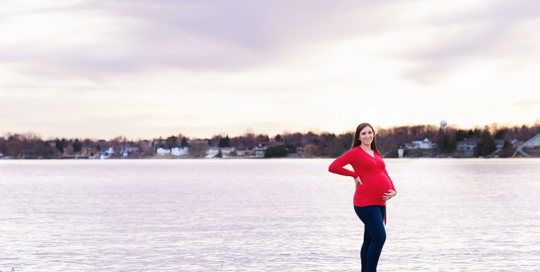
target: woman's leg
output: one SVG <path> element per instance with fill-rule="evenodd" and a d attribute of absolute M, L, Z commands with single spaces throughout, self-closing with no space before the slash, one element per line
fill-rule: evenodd
<path fill-rule="evenodd" d="M 372 239 L 366 226 L 364 229 L 364 238 L 360 253 L 362 268 L 361 272 L 366 272 L 367 267 L 368 253 L 372 240 Z"/>
<path fill-rule="evenodd" d="M 362 264 L 362 272 L 375 272 L 382 249 L 386 239 L 386 234 L 383 221 L 385 212 L 385 206 L 371 205 L 373 206 L 359 207 L 355 206 L 355 210 L 361 221 L 365 224 L 364 241 L 361 252 Z M 367 237 L 370 241 L 365 241 Z"/>

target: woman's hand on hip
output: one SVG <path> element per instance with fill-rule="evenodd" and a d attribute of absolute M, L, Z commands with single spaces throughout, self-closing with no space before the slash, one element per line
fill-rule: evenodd
<path fill-rule="evenodd" d="M 384 196 L 381 198 L 385 201 L 387 201 L 394 197 L 397 193 L 396 192 L 392 190 L 388 190 L 388 193 L 384 193 Z"/>
<path fill-rule="evenodd" d="M 359 177 L 358 177 L 354 179 L 355 183 L 355 187 L 357 187 L 359 184 L 362 185 L 362 183 Z"/>

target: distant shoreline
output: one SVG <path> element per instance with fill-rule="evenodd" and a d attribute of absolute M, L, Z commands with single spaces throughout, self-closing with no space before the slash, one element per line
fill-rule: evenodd
<path fill-rule="evenodd" d="M 322 157 L 302 158 L 284 157 L 262 158 L 247 158 L 243 157 L 233 158 L 171 158 L 146 157 L 148 158 L 138 158 L 106 159 L 73 158 L 68 159 L 64 158 L 38 159 L 2 158 L 0 158 L 0 161 L 52 161 L 59 160 L 57 161 L 76 160 L 101 161 L 106 161 L 110 160 L 114 161 L 129 160 L 284 160 L 288 159 L 293 160 L 303 160 L 326 159 L 336 159 L 332 157 Z M 506 158 L 498 157 L 432 157 L 415 157 L 393 158 L 382 158 L 385 160 L 391 159 L 392 160 L 399 160 L 430 159 L 434 160 L 439 159 L 540 159 L 540 157 L 527 157 L 523 156 L 521 157 L 504 157 Z"/>

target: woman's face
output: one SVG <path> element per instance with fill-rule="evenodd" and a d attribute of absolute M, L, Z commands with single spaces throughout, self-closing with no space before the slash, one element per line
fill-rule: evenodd
<path fill-rule="evenodd" d="M 369 146 L 373 140 L 373 130 L 368 126 L 367 126 L 361 130 L 359 138 L 362 144 L 365 145 Z"/>

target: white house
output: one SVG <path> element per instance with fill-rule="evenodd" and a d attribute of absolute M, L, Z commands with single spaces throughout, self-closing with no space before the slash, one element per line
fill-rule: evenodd
<path fill-rule="evenodd" d="M 526 153 L 521 149 L 524 147 L 536 147 L 540 146 L 540 134 L 537 134 L 530 139 L 528 140 L 518 147 L 516 151 L 513 155 L 514 157 L 518 152 L 525 156 L 529 157 L 530 155 Z"/>
<path fill-rule="evenodd" d="M 114 150 L 113 147 L 110 147 L 106 148 L 102 148 L 100 151 L 102 154 L 109 155 L 109 156 L 113 154 L 114 154 Z"/>
<path fill-rule="evenodd" d="M 461 141 L 457 143 L 457 150 L 474 150 L 475 146 L 476 148 L 476 142 L 478 142 L 474 139 L 468 139 Z"/>
<path fill-rule="evenodd" d="M 254 151 L 250 150 L 237 150 L 237 155 L 240 157 L 245 157 L 254 156 Z"/>
<path fill-rule="evenodd" d="M 496 145 L 497 150 L 498 149 L 502 149 L 504 145 L 504 140 L 494 140 Z"/>
<path fill-rule="evenodd" d="M 214 158 L 219 152 L 219 150 L 221 150 L 223 157 L 228 157 L 230 153 L 234 150 L 237 150 L 233 147 L 210 147 L 206 152 L 207 154 L 205 158 Z"/>
<path fill-rule="evenodd" d="M 538 134 L 536 135 L 524 143 L 523 144 L 522 146 L 531 147 L 533 147 L 540 146 L 540 134 Z"/>
<path fill-rule="evenodd" d="M 139 146 L 128 146 L 124 149 L 128 151 L 128 153 L 134 152 L 135 151 L 139 151 L 140 147 L 139 149 Z"/>
<path fill-rule="evenodd" d="M 168 154 L 171 154 L 171 150 L 169 149 L 165 149 L 160 147 L 160 149 L 159 147 L 156 151 L 156 153 L 161 156 Z"/>
<path fill-rule="evenodd" d="M 254 147 L 253 150 L 255 157 L 261 158 L 265 156 L 266 148 L 267 150 L 268 146 L 257 146 L 259 147 Z M 299 147 L 298 146 L 297 150 L 301 150 L 303 148 Z M 300 151 L 299 152 L 300 154 Z"/>
<path fill-rule="evenodd" d="M 408 143 L 404 146 L 407 148 L 410 149 L 430 149 L 435 147 L 435 143 L 434 145 L 429 139 L 426 138 L 423 140 L 420 139 L 412 141 L 412 143 Z"/>
<path fill-rule="evenodd" d="M 188 147 L 173 147 L 175 148 L 171 148 L 170 153 L 174 156 L 178 156 L 187 155 L 189 150 Z"/>
<path fill-rule="evenodd" d="M 514 140 L 510 140 L 510 142 L 513 146 L 514 148 L 518 148 L 520 146 L 525 142 L 521 141 L 520 141 L 516 139 L 512 139 Z"/>

